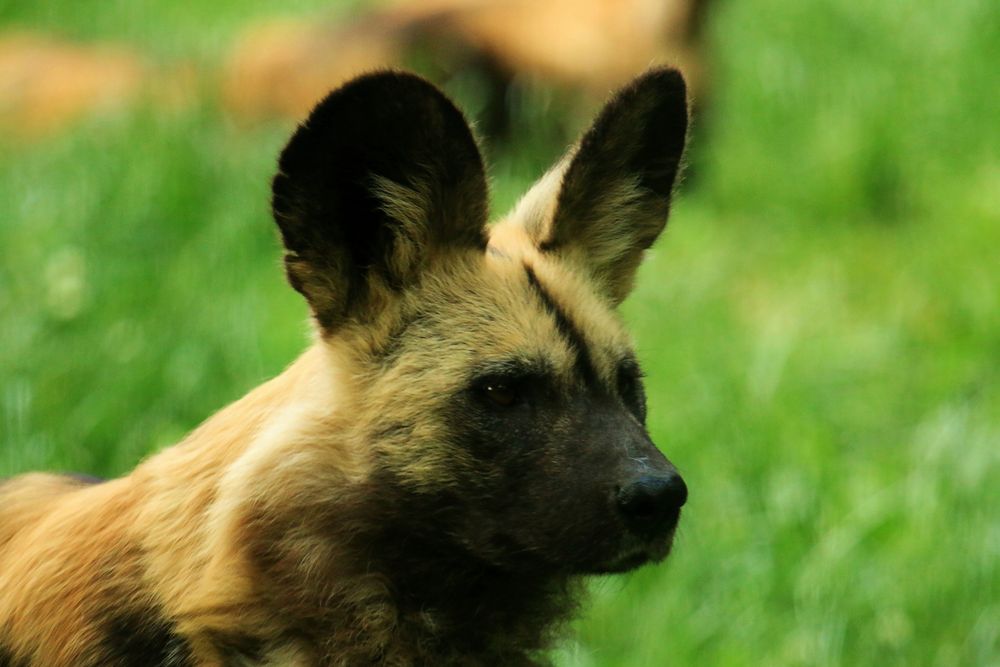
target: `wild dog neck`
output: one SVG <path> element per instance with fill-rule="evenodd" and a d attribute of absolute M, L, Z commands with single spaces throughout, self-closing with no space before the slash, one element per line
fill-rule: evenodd
<path fill-rule="evenodd" d="M 386 492 L 385 479 L 368 488 L 379 509 L 378 528 L 359 542 L 359 555 L 388 583 L 402 634 L 420 635 L 419 642 L 485 660 L 483 664 L 516 664 L 515 656 L 524 657 L 549 645 L 554 634 L 576 609 L 582 579 L 542 563 L 515 569 L 489 562 L 459 541 L 459 536 L 441 534 L 441 524 L 459 525 L 454 497 L 416 498 L 404 491 Z"/>
<path fill-rule="evenodd" d="M 336 655 L 347 649 L 338 645 L 348 628 L 371 639 L 351 650 L 379 655 L 395 644 L 432 647 L 458 655 L 491 655 L 505 664 L 518 664 L 529 651 L 542 647 L 550 633 L 573 609 L 574 578 L 547 568 L 508 570 L 471 553 L 446 526 L 462 526 L 462 501 L 447 491 L 412 490 L 377 465 L 378 446 L 367 443 L 360 458 L 352 442 L 372 435 L 356 431 L 357 406 L 342 395 L 342 385 L 329 381 L 343 365 L 327 342 L 318 342 L 282 375 L 205 424 L 182 448 L 210 450 L 217 442 L 198 442 L 198 433 L 238 432 L 251 414 L 265 414 L 246 434 L 249 438 L 221 478 L 206 532 L 209 553 L 228 554 L 238 545 L 243 578 L 234 584 L 234 562 L 228 555 L 208 565 L 202 581 L 220 583 L 186 601 L 185 610 L 248 605 L 269 609 L 268 617 L 283 619 L 284 627 L 267 630 L 277 636 L 293 635 Z M 324 467 L 334 451 L 340 458 L 335 471 Z M 251 636 L 261 628 L 250 618 L 244 634 Z M 342 410 L 355 419 L 342 419 Z"/>

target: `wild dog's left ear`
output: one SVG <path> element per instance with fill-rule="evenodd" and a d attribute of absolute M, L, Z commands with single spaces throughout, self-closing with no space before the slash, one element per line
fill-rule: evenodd
<path fill-rule="evenodd" d="M 272 209 L 286 249 L 285 267 L 292 286 L 305 296 L 324 331 L 332 332 L 344 321 L 372 318 L 393 293 L 418 279 L 422 271 L 436 256 L 453 249 L 485 250 L 488 192 L 483 163 L 472 133 L 462 113 L 432 84 L 414 75 L 389 71 L 363 75 L 339 88 L 319 103 L 283 150 L 272 186 Z"/>
<path fill-rule="evenodd" d="M 683 77 L 676 69 L 654 69 L 641 76 L 619 92 L 607 103 L 575 149 L 551 176 L 563 174 L 553 208 L 551 200 L 539 210 L 537 203 L 524 221 L 528 231 L 542 251 L 561 254 L 566 260 L 584 265 L 614 304 L 620 303 L 632 289 L 633 280 L 644 251 L 652 245 L 666 224 L 673 189 L 679 170 L 685 146 L 688 122 L 688 105 Z M 544 189 L 546 178 L 540 184 Z"/>

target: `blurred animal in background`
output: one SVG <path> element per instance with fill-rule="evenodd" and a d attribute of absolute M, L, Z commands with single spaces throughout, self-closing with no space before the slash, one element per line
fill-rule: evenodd
<path fill-rule="evenodd" d="M 701 46 L 706 0 L 396 0 L 348 16 L 261 20 L 244 29 L 232 45 L 225 45 L 223 63 L 153 62 L 133 45 L 72 43 L 51 35 L 18 31 L 0 34 L 0 128 L 14 135 L 29 138 L 51 133 L 79 119 L 129 108 L 150 97 L 155 108 L 189 106 L 207 92 L 219 90 L 224 109 L 242 120 L 301 119 L 328 90 L 361 73 L 396 65 L 414 69 L 454 91 L 469 90 L 461 99 L 470 106 L 482 131 L 491 138 L 509 135 L 512 111 L 521 97 L 538 93 L 555 94 L 588 116 L 609 92 L 654 63 L 669 63 L 682 69 L 695 98 L 702 98 L 706 86 Z M 573 114 L 562 122 L 575 127 Z"/>
<path fill-rule="evenodd" d="M 300 119 L 326 90 L 364 71 L 395 64 L 414 66 L 437 81 L 472 80 L 484 108 L 480 115 L 488 135 L 503 134 L 507 126 L 507 95 L 511 85 L 548 87 L 568 93 L 581 93 L 593 103 L 655 61 L 678 65 L 696 94 L 703 84 L 703 64 L 699 51 L 706 0 L 397 0 L 347 20 L 320 22 L 305 20 L 269 22 L 250 28 L 238 42 L 226 66 L 223 88 L 227 107 L 243 117 L 286 116 Z"/>
<path fill-rule="evenodd" d="M 115 47 L 87 48 L 35 33 L 15 32 L 0 36 L 0 128 L 6 128 L 27 136 L 38 136 L 56 129 L 83 115 L 119 110 L 129 105 L 135 98 L 146 77 L 143 62 L 131 50 Z"/>
<path fill-rule="evenodd" d="M 413 75 L 385 71 L 355 79 L 321 101 L 284 149 L 273 184 L 273 213 L 283 240 L 287 278 L 308 303 L 315 321 L 315 343 L 283 373 L 207 420 L 181 443 L 150 458 L 125 477 L 103 482 L 76 476 L 30 474 L 0 485 L 0 664 L 63 667 L 86 665 L 538 665 L 573 608 L 584 575 L 625 571 L 667 557 L 687 494 L 685 482 L 649 438 L 639 362 L 617 313 L 643 255 L 664 229 L 686 142 L 688 105 L 683 78 L 673 69 L 644 73 L 612 98 L 577 145 L 497 224 L 487 227 L 488 185 L 479 149 L 464 116 L 436 87 Z"/>
<path fill-rule="evenodd" d="M 8 137 L 29 140 L 47 136 L 83 119 L 120 114 L 133 109 L 139 101 L 146 100 L 159 110 L 180 109 L 192 105 L 200 86 L 197 73 L 190 63 L 174 63 L 168 67 L 156 67 L 135 48 L 119 44 L 80 44 L 35 31 L 17 30 L 0 34 L 0 128 Z"/>

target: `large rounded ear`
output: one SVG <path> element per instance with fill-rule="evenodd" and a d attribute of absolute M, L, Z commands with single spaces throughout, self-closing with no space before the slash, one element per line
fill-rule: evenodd
<path fill-rule="evenodd" d="M 561 258 L 580 265 L 592 275 L 602 292 L 616 305 L 628 295 L 644 250 L 650 247 L 664 228 L 685 147 L 688 123 L 688 104 L 683 76 L 674 69 L 654 69 L 635 79 L 608 102 L 574 150 L 527 195 L 520 211 L 522 222 L 542 252 L 559 254 Z"/>
<path fill-rule="evenodd" d="M 382 72 L 360 77 L 335 90 L 317 106 L 284 148 L 272 187 L 272 209 L 286 249 L 285 268 L 292 286 L 304 295 L 323 329 L 329 332 L 346 319 L 365 316 L 378 296 L 384 297 L 416 280 L 428 261 L 448 248 L 485 248 L 488 193 L 481 155 L 465 118 L 449 99 L 430 83 L 411 74 Z"/>

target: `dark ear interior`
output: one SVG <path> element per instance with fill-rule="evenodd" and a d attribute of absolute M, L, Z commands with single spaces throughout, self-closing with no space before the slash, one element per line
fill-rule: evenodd
<path fill-rule="evenodd" d="M 286 249 L 286 270 L 291 284 L 306 297 L 322 327 L 329 329 L 363 303 L 372 290 L 397 288 L 414 279 L 425 261 L 441 246 L 485 247 L 488 192 L 481 156 L 465 118 L 449 99 L 430 83 L 412 74 L 381 72 L 357 78 L 325 97 L 293 136 L 279 159 L 279 170 L 272 183 L 272 209 Z"/>
<path fill-rule="evenodd" d="M 546 238 L 540 239 L 540 248 L 549 251 L 566 251 L 577 254 L 606 288 L 608 295 L 617 303 L 627 295 L 642 254 L 657 238 L 666 224 L 672 193 L 679 171 L 686 142 L 688 122 L 688 105 L 683 77 L 676 69 L 654 69 L 637 78 L 608 102 L 583 137 L 564 174 L 553 218 Z"/>

